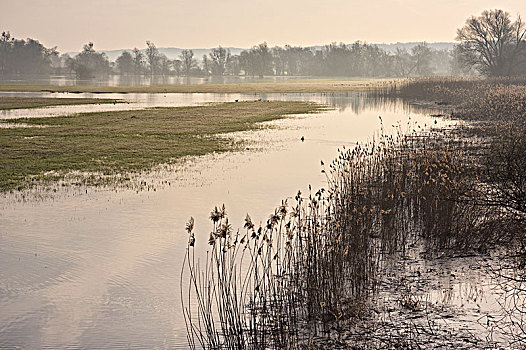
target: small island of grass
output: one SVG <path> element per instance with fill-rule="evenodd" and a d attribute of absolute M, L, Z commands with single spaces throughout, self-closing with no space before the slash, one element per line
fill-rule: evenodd
<path fill-rule="evenodd" d="M 45 180 L 45 173 L 64 174 L 71 171 L 108 174 L 123 173 L 143 170 L 187 156 L 196 156 L 214 152 L 222 152 L 236 149 L 239 144 L 218 134 L 254 129 L 258 127 L 257 123 L 273 120 L 292 114 L 301 114 L 317 112 L 327 107 L 318 104 L 303 102 L 254 101 L 248 102 L 211 104 L 203 106 L 159 108 L 129 111 L 84 113 L 79 115 L 47 118 L 29 118 L 13 119 L 5 121 L 13 127 L 0 129 L 0 164 L 0 190 L 22 189 L 28 186 L 32 179 Z"/>

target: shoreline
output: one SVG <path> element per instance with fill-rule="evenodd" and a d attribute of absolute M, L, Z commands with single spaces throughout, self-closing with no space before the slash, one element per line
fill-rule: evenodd
<path fill-rule="evenodd" d="M 319 93 L 375 91 L 394 81 L 394 79 L 348 80 L 306 79 L 299 79 L 294 81 L 284 82 L 258 82 L 226 83 L 192 84 L 170 85 L 166 84 L 162 85 L 124 86 L 96 86 L 84 85 L 66 86 L 44 85 L 30 85 L 0 84 L 0 92 L 36 92 L 59 93 L 119 93 L 123 94 L 130 93 L 248 93 Z"/>
<path fill-rule="evenodd" d="M 0 96 L 0 110 L 32 109 L 45 107 L 58 106 L 80 105 L 87 104 L 110 104 L 123 103 L 124 101 L 117 99 L 107 99 L 85 98 L 66 98 L 44 97 L 22 97 Z"/>

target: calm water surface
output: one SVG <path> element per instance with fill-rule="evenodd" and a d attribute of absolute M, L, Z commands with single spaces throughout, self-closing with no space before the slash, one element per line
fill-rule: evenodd
<path fill-rule="evenodd" d="M 381 115 L 384 128 L 390 133 L 399 122 L 403 130 L 431 125 L 435 120 L 422 110 L 416 110 L 400 102 L 385 102 L 368 99 L 358 94 L 273 94 L 269 95 L 173 94 L 161 95 L 127 94 L 110 98 L 122 98 L 131 103 L 125 109 L 158 106 L 192 105 L 211 102 L 253 98 L 316 101 L 335 106 L 334 110 L 315 115 L 301 115 L 274 122 L 275 128 L 252 132 L 238 133 L 232 136 L 249 140 L 248 151 L 188 159 L 177 166 L 147 175 L 144 180 L 153 185 L 149 190 L 137 191 L 130 189 L 92 188 L 82 189 L 67 187 L 40 198 L 38 189 L 23 200 L 17 194 L 0 197 L 0 349 L 51 349 L 157 349 L 186 348 L 186 332 L 181 312 L 179 276 L 187 238 L 183 225 L 191 215 L 196 219 L 197 248 L 203 252 L 207 249 L 207 239 L 211 224 L 208 217 L 214 206 L 225 204 L 233 227 L 241 227 L 248 211 L 255 222 L 264 221 L 282 199 L 294 196 L 299 189 L 306 193 L 309 183 L 314 189 L 324 186 L 324 178 L 320 171 L 320 159 L 327 163 L 337 156 L 337 149 L 342 146 L 351 147 L 369 140 L 379 131 Z M 95 110 L 111 110 L 121 105 L 97 105 L 77 107 L 59 107 L 1 112 L 4 119 L 20 116 L 36 117 Z M 75 96 L 90 97 L 89 93 Z"/>
<path fill-rule="evenodd" d="M 326 104 L 342 110 L 350 109 L 357 113 L 365 108 L 369 109 L 377 107 L 385 108 L 386 101 L 379 99 L 365 99 L 363 94 L 352 93 L 342 94 L 314 94 L 310 93 L 288 94 L 228 94 L 206 93 L 171 93 L 161 94 L 139 93 L 128 94 L 108 93 L 74 93 L 20 92 L 0 92 L 0 96 L 38 97 L 53 98 L 96 98 L 122 100 L 122 103 L 76 105 L 62 106 L 52 106 L 43 108 L 0 110 L 0 124 L 2 119 L 51 117 L 78 113 L 142 109 L 157 107 L 173 107 L 199 105 L 214 102 L 253 101 L 259 99 L 266 100 L 309 101 Z M 410 107 L 399 102 L 394 104 L 391 100 L 388 104 L 391 108 L 403 108 L 407 112 Z"/>
<path fill-rule="evenodd" d="M 111 75 L 105 78 L 104 77 L 89 79 L 77 79 L 71 76 L 58 75 L 49 77 L 35 76 L 25 76 L 21 79 L 7 79 L 1 80 L 2 84 L 30 84 L 60 86 L 135 86 L 139 85 L 141 86 L 165 84 L 176 85 L 199 84 L 211 84 L 257 82 L 280 82 L 301 79 L 308 79 L 311 77 L 289 76 L 268 76 L 264 78 L 260 78 L 245 76 L 212 76 L 204 77 L 162 76 L 157 76 L 151 77 L 147 75 L 143 76 L 131 76 Z M 337 77 L 320 77 L 316 79 L 327 79 L 343 81 L 349 81 L 356 80 L 363 81 L 367 78 Z"/>

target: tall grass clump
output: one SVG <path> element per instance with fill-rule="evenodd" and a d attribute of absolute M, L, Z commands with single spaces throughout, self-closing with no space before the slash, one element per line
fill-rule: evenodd
<path fill-rule="evenodd" d="M 299 192 L 290 205 L 285 202 L 270 215 L 265 225 L 256 228 L 247 214 L 243 230 L 233 232 L 223 206 L 211 212 L 212 227 L 208 240 L 209 248 L 205 256 L 197 257 L 192 221 L 188 224 L 189 241 L 182 278 L 187 287 L 182 291 L 190 345 L 206 348 L 232 348 L 239 349 L 286 348 L 308 344 L 313 337 L 327 334 L 361 316 L 376 282 L 375 277 L 385 256 L 404 251 L 407 242 L 417 235 L 428 239 L 432 246 L 446 246 L 466 239 L 466 231 L 472 231 L 481 226 L 482 221 L 474 219 L 474 207 L 463 200 L 467 184 L 460 179 L 464 173 L 460 165 L 467 160 L 462 154 L 441 144 L 436 136 L 399 135 L 383 136 L 368 145 L 340 151 L 338 158 L 322 170 L 327 174 L 327 188 L 303 195 Z"/>
<path fill-rule="evenodd" d="M 187 224 L 190 237 L 182 278 L 189 280 L 188 290 L 183 291 L 184 311 L 188 328 L 189 343 L 193 347 L 197 344 L 204 348 L 233 348 L 238 349 L 289 348 L 296 344 L 306 343 L 314 335 L 327 332 L 329 323 L 354 316 L 359 310 L 358 302 L 364 300 L 370 288 L 375 265 L 375 246 L 369 233 L 374 225 L 373 205 L 363 202 L 369 188 L 363 183 L 357 185 L 366 172 L 353 172 L 356 181 L 341 183 L 333 177 L 329 190 L 321 189 L 306 196 L 298 193 L 290 206 L 285 202 L 270 215 L 265 225 L 256 228 L 248 214 L 245 220 L 244 230 L 233 232 L 223 208 L 211 212 L 212 227 L 208 242 L 210 247 L 203 260 L 196 259 L 195 245 L 192 220 Z M 334 175 L 347 170 L 346 163 L 352 160 L 365 161 L 365 149 L 343 154 L 332 166 Z M 342 186 L 343 191 L 334 191 L 336 185 Z M 344 199 L 348 197 L 357 199 L 350 202 Z"/>
<path fill-rule="evenodd" d="M 511 77 L 509 78 L 495 78 L 483 80 L 444 78 L 421 79 L 404 82 L 397 90 L 396 95 L 403 97 L 419 96 L 421 99 L 434 100 L 440 99 L 455 106 L 452 117 L 468 122 L 471 128 L 463 129 L 464 133 L 458 136 L 466 141 L 477 136 L 478 155 L 477 166 L 481 168 L 478 190 L 476 200 L 481 204 L 500 207 L 504 214 L 523 220 L 526 213 L 526 163 L 524 155 L 526 151 L 526 77 Z"/>

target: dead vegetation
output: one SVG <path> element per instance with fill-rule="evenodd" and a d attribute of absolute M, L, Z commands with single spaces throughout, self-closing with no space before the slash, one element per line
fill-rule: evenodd
<path fill-rule="evenodd" d="M 211 212 L 212 228 L 206 257 L 196 253 L 192 218 L 187 227 L 190 238 L 182 276 L 182 297 L 190 347 L 250 349 L 318 348 L 316 339 L 323 339 L 322 347 L 347 348 L 360 343 L 359 337 L 343 337 L 349 330 L 380 327 L 381 323 L 366 327 L 371 298 L 383 278 L 378 274 L 389 260 L 402 258 L 417 241 L 423 242 L 427 259 L 448 251 L 461 256 L 485 252 L 497 246 L 518 249 L 517 257 L 524 256 L 524 249 L 525 227 L 526 175 L 524 124 L 526 96 L 515 82 L 433 80 L 411 81 L 388 92 L 408 96 L 411 91 L 420 91 L 418 98 L 437 97 L 446 104 L 468 101 L 458 106 L 452 116 L 471 122 L 452 129 L 432 130 L 422 133 L 399 133 L 393 136 L 383 135 L 368 145 L 340 151 L 338 158 L 321 170 L 327 174 L 327 188 L 296 196 L 294 203 L 285 203 L 271 214 L 266 224 L 257 228 L 247 215 L 244 231 L 235 231 L 228 220 L 224 206 Z M 381 336 L 375 344 L 387 348 L 419 348 L 440 345 L 483 346 L 484 342 L 475 342 L 469 332 L 454 335 L 432 319 L 423 326 L 408 320 L 383 333 L 364 332 L 363 337 Z M 413 312 L 420 312 L 425 304 L 409 292 L 400 295 L 398 307 Z M 524 340 L 524 329 L 515 327 L 509 342 Z M 524 288 L 513 288 L 509 294 L 523 301 Z M 428 333 L 428 338 L 416 337 L 417 333 Z M 523 275 L 514 278 L 523 286 Z M 515 311 L 524 309 L 524 305 L 515 305 Z M 425 345 L 422 339 L 435 339 Z"/>

